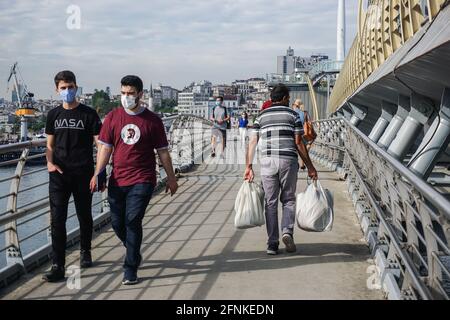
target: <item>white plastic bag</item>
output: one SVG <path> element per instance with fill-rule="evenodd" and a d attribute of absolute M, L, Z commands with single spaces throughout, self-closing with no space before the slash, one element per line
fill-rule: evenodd
<path fill-rule="evenodd" d="M 304 192 L 297 195 L 296 204 L 296 218 L 298 227 L 306 231 L 316 232 L 331 231 L 334 218 L 333 207 L 333 196 L 329 190 L 322 187 L 319 181 L 312 182 Z"/>
<path fill-rule="evenodd" d="M 243 229 L 250 228 L 263 225 L 265 224 L 264 205 L 264 192 L 261 186 L 253 182 L 244 181 L 237 195 L 235 202 L 235 227 L 239 229 Z"/>

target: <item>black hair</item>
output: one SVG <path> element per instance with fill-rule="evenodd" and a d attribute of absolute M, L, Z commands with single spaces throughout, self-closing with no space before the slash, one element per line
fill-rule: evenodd
<path fill-rule="evenodd" d="M 219 96 L 215 99 L 220 99 L 222 103 L 224 101 L 224 97 L 223 96 Z"/>
<path fill-rule="evenodd" d="M 73 72 L 68 70 L 63 70 L 65 71 L 58 72 L 55 77 L 54 80 L 57 89 L 60 81 L 68 82 L 72 82 L 76 84 L 76 78 L 74 73 Z"/>
<path fill-rule="evenodd" d="M 283 84 L 278 84 L 272 89 L 271 94 L 271 99 L 274 103 L 282 101 L 284 97 L 290 96 L 289 95 L 289 88 Z"/>
<path fill-rule="evenodd" d="M 127 75 L 121 79 L 121 85 L 124 86 L 130 86 L 134 87 L 137 91 L 139 93 L 143 91 L 143 83 L 141 79 L 137 76 L 133 75 Z"/>

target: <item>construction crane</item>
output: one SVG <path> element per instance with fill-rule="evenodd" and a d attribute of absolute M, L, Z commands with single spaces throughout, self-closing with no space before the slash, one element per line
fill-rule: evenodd
<path fill-rule="evenodd" d="M 11 71 L 7 81 L 8 86 L 12 78 L 16 94 L 18 103 L 18 108 L 15 112 L 16 116 L 20 117 L 21 123 L 21 131 L 20 140 L 24 141 L 28 140 L 28 123 L 29 119 L 35 117 L 36 110 L 33 106 L 33 100 L 34 94 L 28 92 L 25 85 L 23 85 L 23 92 L 21 92 L 18 79 L 17 78 L 17 67 L 18 63 L 17 62 L 11 67 Z"/>

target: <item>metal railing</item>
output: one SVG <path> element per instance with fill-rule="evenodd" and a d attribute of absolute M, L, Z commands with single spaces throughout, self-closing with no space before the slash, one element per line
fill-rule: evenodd
<path fill-rule="evenodd" d="M 9 190 L 0 195 L 0 201 L 6 202 L 4 208 L 0 208 L 0 240 L 4 238 L 4 242 L 0 241 L 0 255 L 6 257 L 4 265 L 0 265 L 0 287 L 6 286 L 17 278 L 49 260 L 51 255 L 50 230 L 50 210 L 48 196 L 48 176 L 46 167 L 32 167 L 26 166 L 29 159 L 45 158 L 45 149 L 43 148 L 40 153 L 30 156 L 30 150 L 37 147 L 45 147 L 46 139 L 0 146 L 0 155 L 12 152 L 21 152 L 20 158 L 0 163 L 0 170 L 15 165 L 14 173 L 0 177 L 0 186 L 9 184 Z M 170 128 L 168 132 L 170 147 L 175 169 L 180 172 L 186 170 L 194 164 L 202 161 L 203 152 L 209 144 L 211 123 L 205 119 L 190 115 L 181 115 L 162 119 L 166 127 Z M 94 229 L 97 230 L 110 222 L 109 206 L 107 200 L 107 191 L 93 198 L 92 206 L 95 212 L 94 217 Z M 79 239 L 79 229 L 76 223 L 68 233 L 68 246 L 75 244 Z M 24 254 L 24 244 L 43 243 L 42 245 L 28 253 Z M 162 168 L 158 173 L 158 188 L 164 183 L 166 176 Z M 68 221 L 76 216 L 74 207 L 69 206 Z M 23 187 L 23 179 L 36 180 L 30 185 Z M 25 194 L 34 194 L 31 200 L 21 199 Z M 30 231 L 24 234 L 23 227 L 29 227 Z M 69 204 L 73 203 L 72 199 Z"/>
<path fill-rule="evenodd" d="M 310 79 L 314 82 L 315 82 L 316 78 L 319 77 L 324 74 L 337 73 L 339 73 L 344 63 L 343 61 L 325 60 L 324 61 L 320 61 L 314 65 L 308 74 Z"/>
<path fill-rule="evenodd" d="M 318 138 L 311 152 L 312 158 L 339 172 L 341 178 L 345 179 L 363 231 L 372 253 L 378 272 L 379 285 L 390 299 L 449 299 L 450 289 L 450 202 L 445 196 L 414 174 L 401 163 L 385 152 L 346 119 L 338 118 L 316 122 Z"/>
<path fill-rule="evenodd" d="M 283 74 L 280 74 L 272 73 L 268 75 L 268 83 L 273 84 L 281 83 L 290 84 L 307 84 L 307 77 L 306 73 Z"/>

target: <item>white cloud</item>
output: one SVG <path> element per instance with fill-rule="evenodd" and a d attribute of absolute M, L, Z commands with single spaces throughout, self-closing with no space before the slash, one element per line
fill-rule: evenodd
<path fill-rule="evenodd" d="M 149 87 L 150 81 L 168 84 L 180 88 L 194 80 L 208 79 L 215 82 L 229 82 L 237 78 L 260 76 L 276 71 L 276 56 L 283 54 L 288 46 L 292 46 L 297 54 L 306 55 L 319 52 L 335 56 L 337 0 L 283 0 L 278 2 L 266 0 L 136 0 L 132 2 L 97 0 L 43 1 L 17 0 L 0 3 L 0 76 L 7 77 L 10 66 L 17 60 L 30 90 L 34 90 L 38 97 L 49 97 L 53 92 L 52 77 L 60 69 L 70 69 L 77 73 L 79 84 L 89 91 L 108 86 L 117 90 L 121 75 L 134 73 L 140 75 Z M 81 7 L 81 30 L 70 30 L 66 28 L 67 8 L 71 3 Z M 347 12 L 348 48 L 353 39 L 356 21 L 356 3 L 347 2 Z M 5 82 L 0 81 L 0 96 L 5 95 Z"/>

